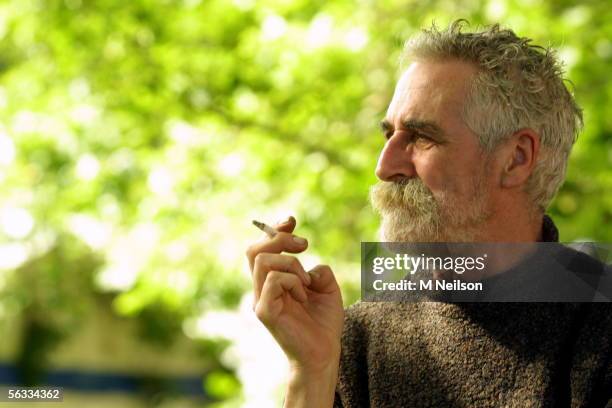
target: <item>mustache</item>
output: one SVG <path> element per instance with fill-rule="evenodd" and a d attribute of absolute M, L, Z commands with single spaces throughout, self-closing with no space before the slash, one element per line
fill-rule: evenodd
<path fill-rule="evenodd" d="M 411 210 L 416 213 L 428 213 L 437 208 L 437 203 L 431 190 L 418 178 L 404 178 L 393 182 L 381 181 L 370 188 L 370 200 L 375 210 L 383 213 L 398 209 Z"/>

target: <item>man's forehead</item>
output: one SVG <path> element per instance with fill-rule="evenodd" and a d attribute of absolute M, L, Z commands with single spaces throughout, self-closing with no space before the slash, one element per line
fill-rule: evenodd
<path fill-rule="evenodd" d="M 459 62 L 415 62 L 408 67 L 401 76 L 398 82 L 391 102 L 387 112 L 387 120 L 400 119 L 398 116 L 414 115 L 418 117 L 429 114 L 444 113 L 449 114 L 453 111 L 457 112 L 464 102 L 467 89 L 466 84 L 475 70 L 465 63 Z"/>

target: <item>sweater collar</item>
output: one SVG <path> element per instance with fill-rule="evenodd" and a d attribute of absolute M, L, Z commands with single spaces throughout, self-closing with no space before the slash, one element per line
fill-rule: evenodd
<path fill-rule="evenodd" d="M 542 238 L 539 242 L 559 242 L 559 233 L 557 228 L 554 222 L 550 216 L 544 214 L 543 218 L 542 229 Z"/>

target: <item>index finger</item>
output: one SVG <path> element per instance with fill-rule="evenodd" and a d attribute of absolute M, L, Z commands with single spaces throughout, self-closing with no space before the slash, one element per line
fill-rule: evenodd
<path fill-rule="evenodd" d="M 262 240 L 252 245 L 247 249 L 246 253 L 251 271 L 253 270 L 254 262 L 255 257 L 260 253 L 279 253 L 283 252 L 296 253 L 300 253 L 307 249 L 308 243 L 306 239 L 296 236 L 291 233 L 295 227 L 295 219 L 291 217 L 284 223 L 279 224 L 275 227 L 279 232 L 272 238 Z"/>

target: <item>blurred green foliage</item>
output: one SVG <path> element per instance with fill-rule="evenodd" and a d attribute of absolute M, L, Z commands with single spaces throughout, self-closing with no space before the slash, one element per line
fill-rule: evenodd
<path fill-rule="evenodd" d="M 216 371 L 208 374 L 204 382 L 204 387 L 210 396 L 217 399 L 227 399 L 236 395 L 240 388 L 240 384 L 236 381 L 235 377 L 227 373 L 220 371 Z"/>
<path fill-rule="evenodd" d="M 213 0 L 13 0 L 0 3 L 0 255 L 0 309 L 3 317 L 29 311 L 55 327 L 47 329 L 66 333 L 75 328 L 95 293 L 112 293 L 116 314 L 143 320 L 143 336 L 167 342 L 180 330 L 182 320 L 211 309 L 235 307 L 250 284 L 244 269 L 244 248 L 258 235 L 249 223 L 254 217 L 273 223 L 272 217 L 295 214 L 300 235 L 310 238 L 310 252 L 337 270 L 348 304 L 357 299 L 359 240 L 374 240 L 378 221 L 367 205 L 367 190 L 375 180 L 373 172 L 383 141 L 376 127 L 392 94 L 401 45 L 409 35 L 435 20 L 442 27 L 459 16 L 477 24 L 499 21 L 540 44 L 557 46 L 584 112 L 586 126 L 572 154 L 567 181 L 550 211 L 560 228 L 562 240 L 585 239 L 612 241 L 612 84 L 608 79 L 612 64 L 612 9 L 606 1 L 587 2 L 507 0 L 477 1 Z M 221 395 L 236 387 L 225 376 L 211 378 L 209 386 Z"/>

